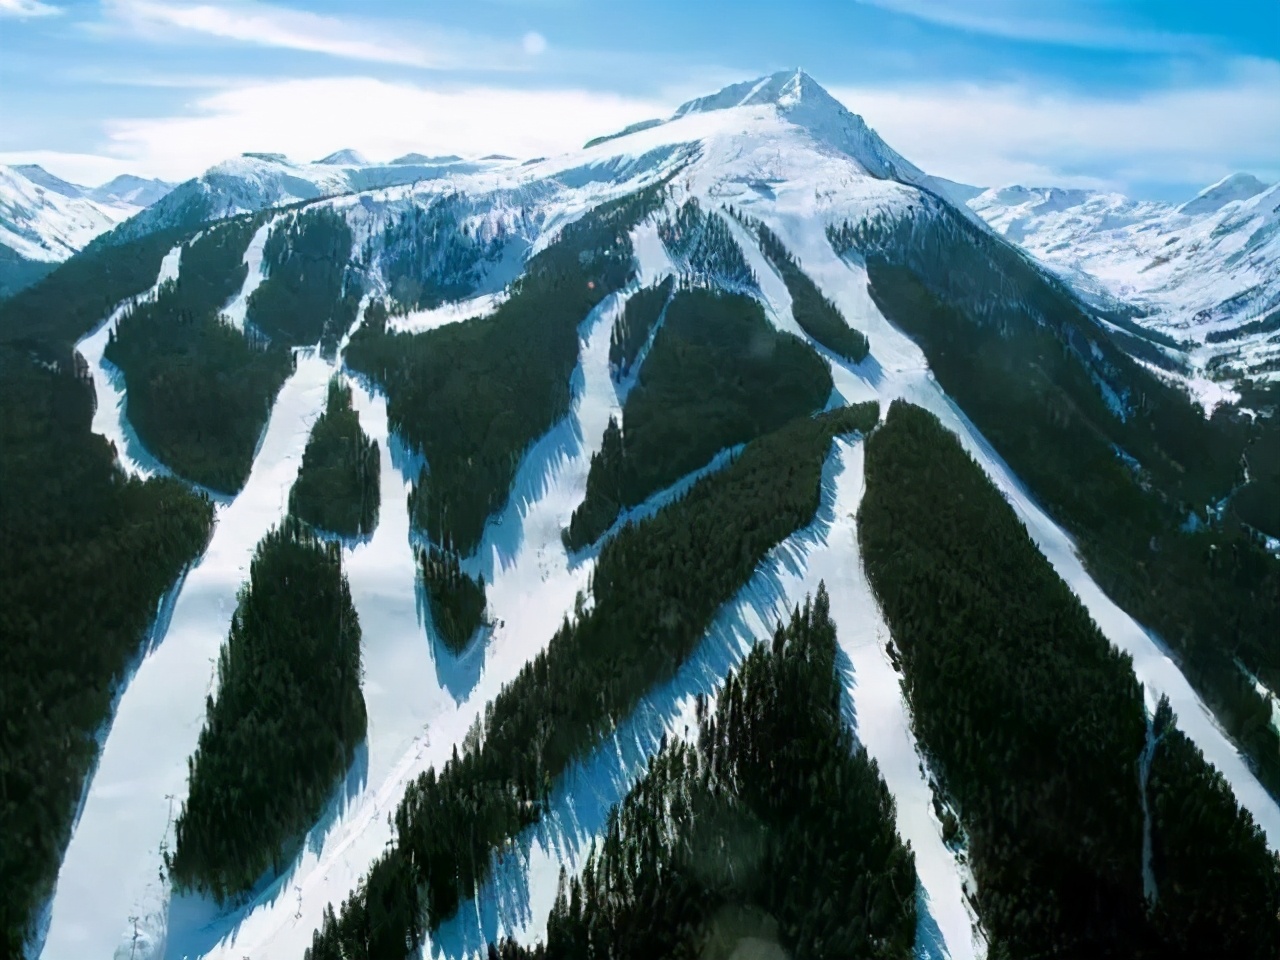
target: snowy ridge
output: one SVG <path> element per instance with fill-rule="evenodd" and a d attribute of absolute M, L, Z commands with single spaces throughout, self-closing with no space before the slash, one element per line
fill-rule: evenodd
<path fill-rule="evenodd" d="M 1269 186 L 1246 174 L 1235 174 L 1209 187 L 1181 207 L 1090 191 L 1015 186 L 988 190 L 969 201 L 969 207 L 1006 238 L 1022 246 L 1073 285 L 1085 299 L 1105 309 L 1136 307 L 1138 322 L 1190 343 L 1189 355 L 1196 372 L 1213 371 L 1213 364 L 1227 364 L 1220 376 L 1236 376 L 1268 368 L 1280 355 L 1280 345 L 1266 342 L 1277 331 L 1232 332 L 1280 311 L 1280 184 Z"/>
<path fill-rule="evenodd" d="M 99 203 L 82 195 L 69 195 L 32 180 L 13 167 L 0 166 L 0 245 L 8 247 L 25 260 L 59 262 L 82 248 L 90 241 L 140 209 L 136 206 Z"/>
<path fill-rule="evenodd" d="M 490 159 L 460 162 L 441 157 L 442 162 L 369 164 L 352 151 L 341 151 L 314 163 L 296 163 L 281 154 L 246 153 L 213 166 L 199 177 L 183 182 L 129 223 L 128 227 L 113 236 L 122 241 L 171 227 L 186 226 L 288 204 L 444 178 L 509 166 L 509 162 Z"/>

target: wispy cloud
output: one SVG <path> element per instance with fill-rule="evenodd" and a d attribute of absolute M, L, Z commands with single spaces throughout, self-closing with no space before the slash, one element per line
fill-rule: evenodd
<path fill-rule="evenodd" d="M 1135 184 L 1206 184 L 1239 169 L 1270 179 L 1280 178 L 1280 112 L 1275 111 L 1275 91 L 1280 88 L 1280 62 L 1242 58 L 1231 63 L 1226 80 L 1212 84 L 1170 87 L 1119 97 L 1092 96 L 1047 90 L 1032 83 L 991 85 L 965 83 L 909 87 L 841 87 L 832 90 L 850 109 L 861 114 L 889 143 L 928 172 L 985 186 L 1019 182 L 1032 185 L 1101 186 L 1127 191 Z"/>
<path fill-rule="evenodd" d="M 64 12 L 58 7 L 40 0 L 0 0 L 0 17 L 14 17 L 21 18 L 54 16 Z"/>
<path fill-rule="evenodd" d="M 1108 10 L 1101 4 L 1065 6 L 1060 0 L 1039 0 L 1033 3 L 1026 0 L 856 0 L 863 4 L 930 23 L 971 33 L 1008 39 L 1082 48 L 1139 52 L 1182 52 L 1205 49 L 1208 43 L 1204 38 L 1158 30 L 1133 27 L 1108 21 Z"/>
<path fill-rule="evenodd" d="M 670 113 L 667 103 L 579 89 L 528 90 L 486 86 L 464 86 L 436 89 L 363 77 L 330 77 L 249 83 L 215 92 L 196 101 L 186 113 L 167 117 L 106 120 L 101 167 L 178 180 L 193 176 L 214 164 L 244 151 L 277 151 L 304 162 L 350 146 L 377 161 L 410 152 L 482 155 L 496 151 L 519 156 L 548 155 L 579 147 L 588 139 L 645 118 Z M 93 165 L 84 157 L 68 157 L 65 163 L 46 153 L 50 169 L 68 174 Z M 14 153 L 0 162 L 19 162 L 24 155 Z"/>
<path fill-rule="evenodd" d="M 357 17 L 331 17 L 263 3 L 201 4 L 165 2 L 161 0 L 107 0 L 105 10 L 110 24 L 158 40 L 170 39 L 185 33 L 224 41 L 316 53 L 344 59 L 437 70 L 458 69 L 519 69 L 547 47 L 544 39 L 531 41 L 529 36 L 503 41 L 461 33 L 427 29 L 420 24 L 394 24 Z"/>

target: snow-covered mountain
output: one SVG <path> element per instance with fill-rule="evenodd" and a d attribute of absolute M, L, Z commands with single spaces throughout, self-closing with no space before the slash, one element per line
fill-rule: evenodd
<path fill-rule="evenodd" d="M 171 186 L 161 181 L 122 176 L 94 189 L 63 181 L 37 165 L 0 166 L 0 296 L 15 292 L 45 273 L 100 235 L 161 197 Z"/>
<path fill-rule="evenodd" d="M 1280 370 L 1280 312 L 1280 184 L 1268 185 L 1247 174 L 1234 174 L 1212 185 L 1181 206 L 1092 191 L 1014 186 L 987 190 L 969 201 L 969 207 L 1008 239 L 1019 244 L 1074 285 L 1079 292 L 1097 305 L 1114 309 L 1132 306 L 1136 321 L 1187 343 L 1193 368 L 1220 379 L 1251 373 L 1262 375 Z"/>
<path fill-rule="evenodd" d="M 1068 537 L 939 383 L 921 346 L 887 318 L 869 285 L 870 261 L 893 256 L 934 269 L 938 289 L 968 310 L 964 337 L 989 324 L 1051 329 L 1055 350 L 1081 366 L 1092 407 L 1122 423 L 1130 410 L 1110 326 L 1078 312 L 1062 284 L 996 236 L 1019 242 L 1086 291 L 1091 261 L 1058 262 L 1055 252 L 1116 230 L 1146 239 L 1143 224 L 1214 222 L 1200 237 L 1241 216 L 1256 224 L 1275 188 L 1245 197 L 1247 183 L 1211 197 L 1197 214 L 1074 191 L 976 191 L 920 171 L 803 72 L 788 70 L 690 101 L 666 119 L 637 124 L 571 153 L 525 162 L 407 155 L 380 167 L 346 151 L 303 165 L 274 154 L 245 154 L 186 182 L 116 232 L 119 239 L 306 200 L 340 214 L 353 233 L 352 257 L 367 295 L 395 299 L 391 328 L 421 331 L 493 312 L 527 262 L 590 210 L 662 185 L 662 209 L 627 228 L 637 277 L 581 320 L 571 411 L 522 456 L 509 504 L 493 516 L 469 564 L 485 576 L 493 631 L 462 659 L 424 642 L 421 585 L 405 495 L 420 465 L 390 427 L 387 397 L 363 381 L 354 385 L 356 406 L 381 455 L 382 519 L 371 539 L 341 548 L 367 643 L 368 737 L 362 763 L 281 875 L 248 898 L 221 905 L 170 888 L 164 870 L 215 663 L 255 544 L 280 519 L 329 379 L 343 362 L 305 348 L 275 403 L 244 488 L 223 508 L 206 553 L 168 598 L 153 650 L 123 689 L 40 931 L 39 956 L 48 960 L 85 956 L 300 957 L 329 905 L 341 903 L 394 836 L 389 814 L 414 778 L 447 762 L 492 698 L 544 649 L 562 621 L 590 592 L 596 554 L 569 556 L 560 534 L 585 494 L 588 471 L 611 416 L 620 416 L 628 388 L 612 379 L 610 335 L 636 289 L 673 277 L 715 284 L 697 264 L 673 254 L 659 230 L 689 200 L 723 222 L 756 282 L 750 288 L 773 326 L 813 346 L 831 372 L 833 405 L 905 399 L 934 411 L 996 483 L 1040 548 L 1149 689 L 1171 696 L 1190 735 L 1277 844 L 1280 813 L 1161 645 L 1097 586 Z M 674 681 L 655 690 L 554 788 L 546 817 L 552 839 L 530 827 L 456 922 L 436 930 L 426 955 L 469 956 L 485 948 L 469 921 L 524 940 L 541 937 L 561 866 L 573 872 L 603 828 L 607 811 L 640 775 L 659 741 L 687 729 L 693 702 L 823 578 L 858 583 L 838 613 L 859 737 L 880 765 L 917 861 L 922 956 L 982 957 L 987 945 L 975 918 L 974 878 L 953 840 L 944 842 L 927 756 L 918 753 L 898 667 L 884 652 L 888 628 L 862 575 L 854 521 L 864 486 L 862 448 L 856 439 L 833 448 L 814 522 L 777 547 Z M 765 223 L 817 288 L 872 344 L 864 362 L 846 364 L 801 329 L 792 292 L 749 225 Z M 124 381 L 102 357 L 125 305 L 79 345 L 99 393 L 92 428 L 115 444 L 123 471 L 144 475 L 156 468 L 129 423 Z M 243 328 L 245 299 L 260 283 L 268 219 L 245 249 L 248 277 L 225 311 Z M 1181 274 L 1210 259 L 1186 238 L 1177 244 Z M 1239 227 L 1241 260 L 1270 249 L 1276 231 L 1255 241 Z M 153 294 L 178 273 L 178 247 L 163 261 Z M 1120 262 L 1121 238 L 1097 262 Z M 1119 298 L 1098 276 L 1096 298 Z"/>
<path fill-rule="evenodd" d="M 447 178 L 503 166 L 508 160 L 483 159 L 468 161 L 452 156 L 432 158 L 411 154 L 388 163 L 370 163 L 354 150 L 340 150 L 312 163 L 297 163 L 281 154 L 249 152 L 215 165 L 199 177 L 183 182 L 112 236 L 113 241 L 127 240 L 172 227 L 189 226 L 233 215 L 298 202 L 429 180 Z"/>
<path fill-rule="evenodd" d="M 155 178 L 143 178 L 125 173 L 98 187 L 87 190 L 86 194 L 89 198 L 101 203 L 122 206 L 131 206 L 137 208 L 145 208 L 157 202 L 175 188 L 176 184 Z"/>

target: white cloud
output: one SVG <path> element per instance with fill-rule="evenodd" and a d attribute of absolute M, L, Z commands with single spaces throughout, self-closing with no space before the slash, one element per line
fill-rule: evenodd
<path fill-rule="evenodd" d="M 520 67 L 520 51 L 528 47 L 519 43 L 496 41 L 460 33 L 430 30 L 418 24 L 392 24 L 355 18 L 337 18 L 248 0 L 233 5 L 176 3 L 159 0 L 106 0 L 106 11 L 111 23 L 152 39 L 166 39 L 176 33 L 197 34 L 226 41 L 311 52 L 346 59 L 431 69 L 511 69 Z"/>
<path fill-rule="evenodd" d="M 1280 112 L 1275 109 L 1280 80 L 1280 62 L 1243 59 L 1235 64 L 1229 79 L 1215 85 L 1176 87 L 1111 98 L 1042 91 L 1028 85 L 937 85 L 896 88 L 838 87 L 831 92 L 863 117 L 897 150 L 930 173 L 980 185 L 999 185 L 1013 182 L 1108 187 L 1123 190 L 1133 183 L 1206 184 L 1241 168 L 1270 179 L 1280 178 Z"/>
<path fill-rule="evenodd" d="M 1239 59 L 1222 82 L 1107 97 L 1047 90 L 1032 83 L 996 85 L 942 84 L 901 87 L 834 87 L 831 92 L 874 126 L 894 148 L 931 173 L 985 186 L 1016 182 L 1151 192 L 1186 191 L 1242 169 L 1269 180 L 1280 179 L 1280 113 L 1274 109 L 1280 62 Z M 479 154 L 498 152 L 526 156 L 558 153 L 638 120 L 666 116 L 687 91 L 666 91 L 651 99 L 574 89 L 526 90 L 492 86 L 420 86 L 355 76 L 277 81 L 245 80 L 196 98 L 184 112 L 167 117 L 106 119 L 100 154 L 9 153 L 0 162 L 40 162 L 69 179 L 96 183 L 124 170 L 176 180 L 195 175 L 213 164 L 247 150 L 282 152 L 302 161 L 350 146 L 377 160 L 409 152 Z"/>
<path fill-rule="evenodd" d="M 522 45 L 525 52 L 533 57 L 541 54 L 547 50 L 547 41 L 543 35 L 535 31 L 532 31 L 525 34 L 522 41 Z"/>
<path fill-rule="evenodd" d="M 641 99 L 574 89 L 528 90 L 476 86 L 433 89 L 360 77 L 259 82 L 226 89 L 197 100 L 189 114 L 158 118 L 106 120 L 105 156 L 139 174 L 177 180 L 196 175 L 209 166 L 244 151 L 278 151 L 298 160 L 311 160 L 348 146 L 375 160 L 386 160 L 410 151 L 475 155 L 499 152 L 520 156 L 546 155 L 580 147 L 587 139 L 639 120 L 669 112 L 669 105 Z M 51 163 L 57 172 L 72 171 L 72 166 Z"/>
<path fill-rule="evenodd" d="M 36 0 L 0 0 L 0 17 L 16 17 L 20 18 L 52 16 L 63 12 L 59 7 Z"/>
<path fill-rule="evenodd" d="M 1141 52 L 1174 52 L 1205 48 L 1207 44 L 1204 38 L 1158 30 L 1137 28 L 1106 22 L 1107 9 L 1096 6 L 1081 6 L 1078 2 L 1066 5 L 1059 0 L 1037 0 L 1033 4 L 1023 0 L 856 0 L 861 3 L 930 23 L 967 32 L 1009 39 L 1073 47 Z"/>

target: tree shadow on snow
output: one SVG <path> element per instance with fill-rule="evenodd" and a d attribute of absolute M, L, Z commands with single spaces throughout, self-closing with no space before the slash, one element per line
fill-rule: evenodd
<path fill-rule="evenodd" d="M 729 672 L 739 666 L 754 644 L 767 639 L 775 624 L 789 617 L 793 604 L 786 587 L 793 577 L 803 578 L 809 553 L 825 544 L 835 518 L 837 457 L 832 453 L 823 465 L 820 504 L 813 521 L 770 550 L 742 591 L 720 609 L 703 639 L 672 679 L 655 687 L 623 722 L 585 758 L 573 764 L 556 783 L 541 820 L 521 834 L 506 850 L 492 856 L 490 876 L 476 897 L 466 903 L 431 936 L 430 956 L 453 960 L 482 952 L 487 944 L 545 918 L 533 916 L 531 884 L 557 884 L 560 863 L 572 873 L 580 870 L 589 854 L 592 841 L 604 833 L 609 814 L 644 773 L 650 758 L 660 750 L 668 736 L 694 736 L 697 730 L 679 719 L 689 715 L 688 704 L 699 695 L 714 695 Z M 555 867 L 530 876 L 534 861 L 550 857 Z"/>
<path fill-rule="evenodd" d="M 352 761 L 343 779 L 334 787 L 320 815 L 304 836 L 298 839 L 295 850 L 288 863 L 278 874 L 268 869 L 249 893 L 232 904 L 221 906 L 205 895 L 172 892 L 167 907 L 167 932 L 164 960 L 184 960 L 205 955 L 223 941 L 234 944 L 240 925 L 258 907 L 275 905 L 282 897 L 297 896 L 297 889 L 290 884 L 305 854 L 318 855 L 327 836 L 365 788 L 368 778 L 368 741 L 362 741 L 355 749 Z"/>

